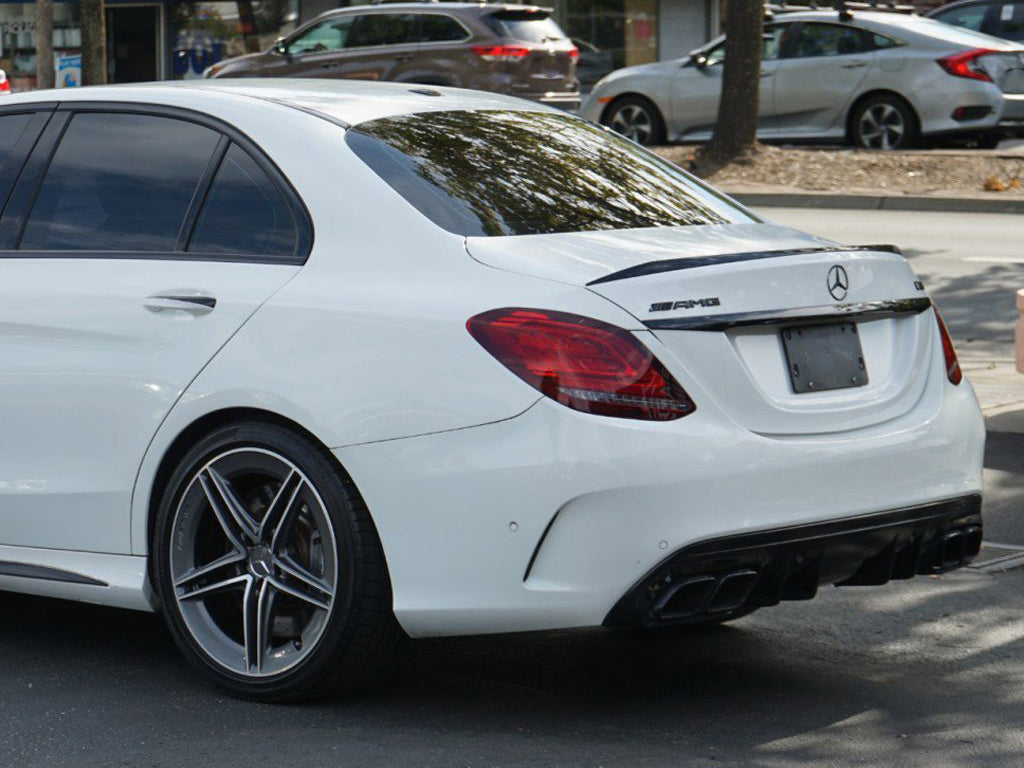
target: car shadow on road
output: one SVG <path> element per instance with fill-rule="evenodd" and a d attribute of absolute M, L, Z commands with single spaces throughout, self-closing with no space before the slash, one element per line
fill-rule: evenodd
<path fill-rule="evenodd" d="M 588 630 L 409 641 L 389 668 L 361 689 L 334 700 L 286 707 L 237 702 L 212 691 L 186 667 L 156 616 L 20 596 L 0 595 L 0 702 L 7 702 L 0 763 L 26 765 L 26 744 L 45 753 L 71 741 L 82 765 L 182 765 L 203 758 L 225 768 L 285 747 L 289 766 L 324 765 L 324 754 L 336 754 L 350 764 L 403 765 L 717 765 L 781 766 L 795 764 L 937 766 L 1020 765 L 1020 694 L 1024 680 L 1023 578 L 1009 573 L 1000 579 L 972 572 L 938 580 L 920 579 L 871 590 L 825 590 L 814 603 L 782 605 L 719 628 L 645 635 Z"/>

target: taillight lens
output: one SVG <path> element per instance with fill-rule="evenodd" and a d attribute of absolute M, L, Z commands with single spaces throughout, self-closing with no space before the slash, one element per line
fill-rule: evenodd
<path fill-rule="evenodd" d="M 994 82 L 977 59 L 987 54 L 998 52 L 990 49 L 974 49 L 965 52 L 938 59 L 937 62 L 949 75 L 989 82 Z"/>
<path fill-rule="evenodd" d="M 630 332 L 600 321 L 562 312 L 509 308 L 485 312 L 467 321 L 469 333 L 491 354 L 517 376 L 545 395 L 571 408 L 588 413 L 625 418 L 661 421 L 677 419 L 694 412 L 695 406 L 687 394 L 658 360 Z"/>
<path fill-rule="evenodd" d="M 570 59 L 574 60 L 578 60 L 580 53 L 579 49 L 576 47 L 572 47 L 574 48 L 570 48 L 568 52 Z"/>
<path fill-rule="evenodd" d="M 962 381 L 963 376 L 953 344 L 944 322 L 941 317 L 940 313 L 936 309 L 935 314 L 938 325 L 943 350 L 944 360 L 946 368 L 947 377 L 952 384 L 957 385 Z"/>
<path fill-rule="evenodd" d="M 486 61 L 509 62 L 518 60 L 528 55 L 533 49 L 524 46 L 502 45 L 475 45 L 470 47 L 471 51 L 482 59 Z"/>

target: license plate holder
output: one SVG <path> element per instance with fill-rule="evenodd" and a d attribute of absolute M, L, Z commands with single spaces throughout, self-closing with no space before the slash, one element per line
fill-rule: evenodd
<path fill-rule="evenodd" d="M 783 328 L 780 333 L 786 358 L 789 375 L 795 393 L 800 394 L 866 386 L 869 380 L 856 323 L 832 323 L 820 325 L 808 325 Z"/>

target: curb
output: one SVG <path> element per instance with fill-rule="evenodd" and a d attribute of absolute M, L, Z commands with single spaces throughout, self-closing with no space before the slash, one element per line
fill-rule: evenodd
<path fill-rule="evenodd" d="M 978 213 L 999 213 L 1024 214 L 1024 199 L 1014 200 L 998 199 L 925 197 L 921 196 L 888 196 L 802 193 L 773 193 L 731 192 L 726 188 L 726 193 L 748 207 L 793 207 L 827 209 L 916 211 Z"/>

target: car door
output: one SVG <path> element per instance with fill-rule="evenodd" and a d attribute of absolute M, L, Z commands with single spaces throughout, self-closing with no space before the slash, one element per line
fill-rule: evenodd
<path fill-rule="evenodd" d="M 155 431 L 191 380 L 266 299 L 295 274 L 311 241 L 307 214 L 278 173 L 243 136 L 227 136 L 191 115 L 183 120 L 170 111 L 95 110 L 84 105 L 56 110 L 23 169 L 0 220 L 0 488 L 0 544 L 129 554 L 130 500 L 141 459 Z"/>
<path fill-rule="evenodd" d="M 471 87 L 475 84 L 488 85 L 488 74 L 480 63 L 480 57 L 471 50 L 472 33 L 456 18 L 444 13 L 419 13 L 419 44 L 415 58 L 401 75 L 402 79 L 411 79 L 415 81 L 460 87 Z"/>
<path fill-rule="evenodd" d="M 375 12 L 356 15 L 343 53 L 336 60 L 331 73 L 332 77 L 369 80 L 393 80 L 405 68 L 409 67 L 415 58 L 418 49 L 419 19 L 416 13 L 389 13 Z"/>
<path fill-rule="evenodd" d="M 860 84 L 868 74 L 874 62 L 874 44 L 870 33 L 850 25 L 837 23 L 804 22 L 796 29 L 792 43 L 784 48 L 775 77 L 775 130 L 779 136 L 814 136 L 844 132 L 846 111 Z"/>
<path fill-rule="evenodd" d="M 680 139 L 710 139 L 717 117 L 721 90 L 725 45 L 724 40 L 717 45 L 707 50 L 698 62 L 686 61 L 671 80 L 672 91 L 670 124 L 676 127 Z M 775 113 L 774 100 L 774 77 L 778 64 L 778 56 L 781 42 L 786 35 L 789 24 L 766 25 L 762 51 L 761 76 L 759 95 L 759 135 Z"/>
<path fill-rule="evenodd" d="M 338 59 L 343 53 L 355 18 L 352 14 L 330 18 L 299 32 L 274 51 L 275 61 L 266 68 L 263 74 L 268 76 L 321 78 L 322 77 L 335 77 Z"/>

